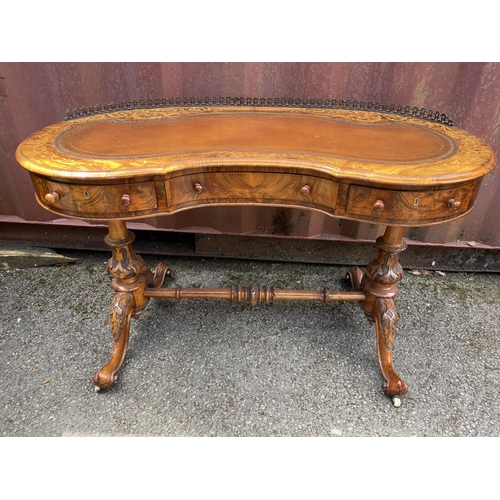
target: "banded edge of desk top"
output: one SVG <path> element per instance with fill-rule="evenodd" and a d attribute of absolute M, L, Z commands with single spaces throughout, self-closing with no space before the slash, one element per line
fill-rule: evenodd
<path fill-rule="evenodd" d="M 97 219 L 134 218 L 171 213 L 194 206 L 210 204 L 264 204 L 307 207 L 323 211 L 330 215 L 374 222 L 422 225 L 444 221 L 463 215 L 473 207 L 480 179 L 495 167 L 496 156 L 486 143 L 464 130 L 416 118 L 370 111 L 268 107 L 173 107 L 117 111 L 58 123 L 40 130 L 21 143 L 16 152 L 17 161 L 31 172 L 39 202 L 48 210 L 72 217 Z M 55 191 L 57 199 L 52 201 L 51 194 Z M 452 206 L 459 196 L 459 206 Z M 381 200 L 382 210 L 375 206 Z"/>

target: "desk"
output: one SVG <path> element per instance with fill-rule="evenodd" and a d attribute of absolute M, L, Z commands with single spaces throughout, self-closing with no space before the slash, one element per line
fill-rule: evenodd
<path fill-rule="evenodd" d="M 398 256 L 406 247 L 403 237 L 404 227 L 443 223 L 466 215 L 473 209 L 482 178 L 496 166 L 495 153 L 482 141 L 464 130 L 453 127 L 446 115 L 407 108 L 369 106 L 364 104 L 326 101 L 317 103 L 254 101 L 209 102 L 193 101 L 156 101 L 114 104 L 72 111 L 66 120 L 36 132 L 18 147 L 15 158 L 30 172 L 38 202 L 46 209 L 61 216 L 108 223 L 109 233 L 105 239 L 113 254 L 107 266 L 115 293 L 110 310 L 113 349 L 110 361 L 93 376 L 97 389 L 114 387 L 128 347 L 131 318 L 138 318 L 151 298 L 209 298 L 256 303 L 280 300 L 358 301 L 369 322 L 375 325 L 377 351 L 383 379 L 383 389 L 398 406 L 408 387 L 393 369 L 393 346 L 397 322 L 395 300 L 403 273 Z M 378 254 L 367 266 L 365 272 L 353 267 L 346 276 L 352 282 L 352 291 L 279 290 L 269 286 L 236 286 L 220 289 L 163 288 L 164 277 L 171 271 L 164 262 L 151 271 L 133 249 L 134 235 L 127 228 L 126 221 L 147 217 L 168 215 L 196 207 L 211 205 L 262 205 L 301 208 L 320 211 L 334 217 L 386 225 L 385 234 L 377 240 Z"/>

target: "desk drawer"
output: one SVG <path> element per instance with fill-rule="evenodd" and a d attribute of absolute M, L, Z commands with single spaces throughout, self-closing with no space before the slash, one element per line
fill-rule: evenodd
<path fill-rule="evenodd" d="M 349 189 L 346 208 L 346 212 L 352 216 L 368 216 L 370 220 L 407 223 L 453 219 L 467 211 L 473 201 L 474 186 L 467 186 L 458 188 L 436 191 L 397 191 L 381 189 L 376 189 L 353 185 Z"/>
<path fill-rule="evenodd" d="M 333 211 L 336 203 L 338 184 L 330 180 L 306 175 L 253 172 L 213 172 L 215 173 L 194 174 L 173 178 L 166 181 L 166 189 L 169 207 L 176 209 L 182 207 L 213 203 L 233 205 L 240 204 L 300 205 L 320 208 L 324 210 Z"/>
<path fill-rule="evenodd" d="M 98 218 L 105 219 L 112 216 L 116 217 L 146 213 L 155 209 L 157 205 L 154 182 L 148 182 L 105 185 L 85 185 L 56 182 L 40 178 L 34 178 L 35 189 L 42 204 L 52 211 L 59 213 L 76 216 Z"/>

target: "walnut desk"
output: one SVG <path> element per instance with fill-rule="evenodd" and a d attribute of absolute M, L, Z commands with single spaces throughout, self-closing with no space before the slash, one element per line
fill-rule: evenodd
<path fill-rule="evenodd" d="M 115 386 L 128 345 L 131 318 L 138 318 L 151 298 L 212 298 L 255 303 L 281 300 L 358 301 L 368 320 L 375 324 L 377 352 L 383 378 L 383 388 L 397 406 L 408 385 L 394 372 L 392 355 L 397 319 L 395 300 L 403 274 L 398 257 L 405 248 L 404 227 L 437 224 L 463 217 L 473 209 L 481 179 L 495 167 L 496 157 L 485 143 L 466 131 L 453 127 L 448 116 L 416 108 L 373 105 L 346 101 L 309 101 L 206 100 L 165 100 L 135 101 L 73 110 L 65 121 L 44 128 L 23 141 L 16 153 L 17 162 L 30 171 L 38 202 L 48 210 L 61 216 L 108 223 L 109 233 L 105 240 L 113 252 L 107 268 L 115 292 L 110 311 L 114 343 L 111 358 L 93 377 L 97 389 Z M 126 221 L 153 216 L 162 216 L 206 205 L 263 205 L 317 210 L 334 217 L 385 225 L 385 234 L 377 239 L 378 255 L 367 265 L 365 273 L 355 267 L 348 272 L 353 291 L 282 290 L 252 285 L 213 289 L 165 288 L 161 285 L 170 268 L 162 262 L 151 272 L 131 247 L 135 236 L 127 230 Z"/>

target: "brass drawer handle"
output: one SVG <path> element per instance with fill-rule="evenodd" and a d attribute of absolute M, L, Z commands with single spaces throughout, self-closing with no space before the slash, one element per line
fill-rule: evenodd
<path fill-rule="evenodd" d="M 306 184 L 300 190 L 301 195 L 306 196 L 308 196 L 309 195 L 311 191 L 311 187 L 310 186 Z"/>
<path fill-rule="evenodd" d="M 50 204 L 52 204 L 56 202 L 56 201 L 60 199 L 60 196 L 58 192 L 54 191 L 50 193 L 47 193 L 45 196 L 45 201 Z"/>
<path fill-rule="evenodd" d="M 203 191 L 203 186 L 199 183 L 194 183 L 193 188 L 196 194 L 201 194 Z"/>
<path fill-rule="evenodd" d="M 385 206 L 384 207 L 384 203 L 382 200 L 378 200 L 374 203 L 373 208 L 374 210 L 378 212 L 380 212 L 384 210 Z"/>
<path fill-rule="evenodd" d="M 458 210 L 460 207 L 462 202 L 454 200 L 453 198 L 448 200 L 448 206 L 454 210 Z"/>
<path fill-rule="evenodd" d="M 123 206 L 127 207 L 130 205 L 131 201 L 131 199 L 130 195 L 126 194 L 123 194 L 121 198 L 121 202 Z"/>

